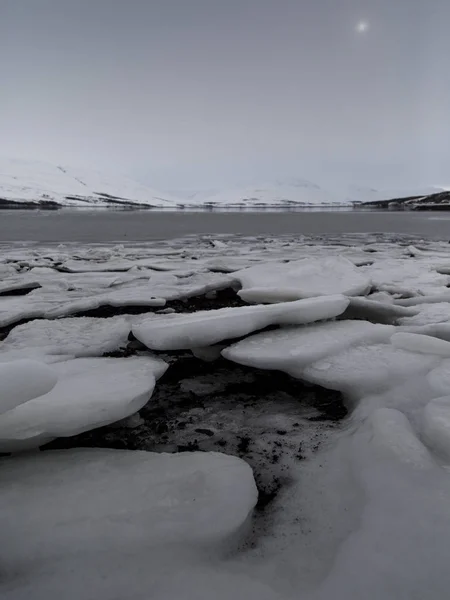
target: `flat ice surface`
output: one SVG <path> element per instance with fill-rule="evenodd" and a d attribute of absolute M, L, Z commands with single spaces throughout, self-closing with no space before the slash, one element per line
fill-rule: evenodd
<path fill-rule="evenodd" d="M 450 342 L 445 341 L 432 336 L 418 334 L 405 332 L 400 332 L 393 335 L 391 339 L 391 342 L 394 347 L 422 354 L 433 354 L 445 357 L 450 357 Z"/>
<path fill-rule="evenodd" d="M 0 586 L 2 598 L 9 600 L 30 597 L 37 599 L 62 597 L 67 598 L 138 598 L 163 597 L 161 587 L 191 568 L 200 567 L 213 557 L 216 561 L 225 550 L 233 549 L 257 499 L 257 492 L 250 467 L 240 459 L 215 453 L 158 454 L 145 452 L 96 449 L 79 449 L 59 452 L 54 451 L 1 460 L 0 525 L 4 537 L 9 540 L 0 550 L 3 577 Z M 192 577 L 182 595 L 192 593 Z M 22 577 L 24 565 L 33 578 Z"/>
<path fill-rule="evenodd" d="M 363 275 L 353 263 L 344 257 L 329 257 L 321 259 L 307 259 L 285 263 L 268 263 L 251 267 L 235 273 L 235 277 L 241 282 L 243 288 L 239 295 L 246 301 L 251 302 L 279 302 L 339 293 L 350 296 L 361 295 L 369 291 L 371 283 L 369 278 Z"/>
<path fill-rule="evenodd" d="M 79 357 L 95 356 L 100 357 L 104 354 L 126 347 L 131 329 L 131 323 L 128 317 L 122 316 L 107 318 L 93 318 L 89 317 L 69 318 L 63 318 L 55 320 L 36 320 L 25 323 L 14 328 L 0 345 L 0 361 L 7 360 L 14 356 L 22 356 L 27 355 L 38 357 L 42 360 L 54 360 L 61 356 L 78 358 Z"/>
<path fill-rule="evenodd" d="M 435 449 L 439 454 L 443 456 L 446 462 L 450 461 L 450 395 L 432 400 L 424 409 L 423 422 L 424 434 L 425 438 L 431 448 Z"/>
<path fill-rule="evenodd" d="M 202 311 L 190 315 L 162 317 L 158 319 L 151 319 L 133 327 L 132 334 L 150 349 L 165 350 L 186 349 L 209 346 L 227 339 L 239 337 L 271 325 L 302 324 L 331 318 L 343 313 L 348 305 L 348 299 L 340 295 L 336 295 L 323 298 L 315 298 L 268 306 L 260 306 L 236 308 L 226 308 L 218 310 Z"/>
<path fill-rule="evenodd" d="M 377 325 L 363 321 L 338 321 L 334 322 L 320 323 L 303 327 L 292 327 L 251 336 L 230 346 L 222 351 L 222 355 L 226 358 L 244 365 L 259 368 L 284 371 L 295 377 L 301 377 L 304 367 L 330 355 L 338 355 L 350 346 L 365 343 L 376 343 L 382 341 L 388 341 L 395 331 L 395 327 L 384 325 Z"/>
<path fill-rule="evenodd" d="M 51 365 L 58 377 L 56 385 L 49 391 L 0 415 L 0 451 L 7 452 L 22 450 L 37 447 L 55 438 L 69 436 L 120 420 L 136 412 L 145 405 L 150 398 L 154 388 L 156 379 L 165 372 L 167 365 L 159 359 L 133 357 L 125 359 L 99 358 L 69 360 Z"/>
<path fill-rule="evenodd" d="M 421 372 L 425 375 L 438 361 L 439 357 L 429 354 L 420 354 L 395 348 L 388 344 L 372 344 L 355 346 L 332 356 L 327 357 L 312 364 L 305 369 L 302 375 L 306 380 L 327 388 L 338 390 L 352 396 L 363 397 L 368 394 L 388 389 Z"/>

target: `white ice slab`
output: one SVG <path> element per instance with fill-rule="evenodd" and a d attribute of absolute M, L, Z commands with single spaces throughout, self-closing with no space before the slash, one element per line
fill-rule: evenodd
<path fill-rule="evenodd" d="M 215 453 L 154 454 L 145 452 L 98 449 L 77 449 L 68 451 L 55 451 L 1 459 L 2 485 L 0 492 L 0 528 L 8 543 L 1 546 L 0 556 L 3 572 L 9 574 L 0 583 L 0 596 L 5 600 L 29 597 L 38 599 L 62 597 L 73 600 L 78 597 L 107 599 L 118 598 L 133 598 L 137 600 L 172 598 L 169 588 L 185 575 L 183 589 L 177 589 L 176 598 L 208 598 L 200 591 L 220 580 L 226 595 L 235 576 L 219 577 L 221 572 L 219 559 L 225 551 L 235 549 L 258 497 L 251 468 L 238 458 Z M 216 567 L 218 571 L 216 580 L 209 580 Z M 219 588 L 213 596 L 225 599 Z M 242 588 L 231 585 L 236 592 Z M 273 596 L 257 596 L 266 599 Z"/>
<path fill-rule="evenodd" d="M 226 339 L 236 338 L 271 325 L 294 324 L 301 324 L 334 317 L 342 313 L 348 305 L 348 299 L 343 296 L 336 295 L 268 306 L 257 306 L 237 308 L 228 308 L 194 313 L 187 315 L 162 317 L 157 320 L 153 319 L 133 327 L 132 331 L 136 338 L 149 348 L 157 350 L 169 350 L 194 348 L 212 345 Z"/>
<path fill-rule="evenodd" d="M 115 351 L 126 346 L 131 328 L 130 320 L 123 316 L 107 318 L 94 318 L 90 317 L 64 318 L 52 320 L 35 320 L 15 327 L 0 345 L 0 362 L 11 355 L 53 356 L 64 355 L 76 358 L 80 357 L 95 356 L 100 357 L 105 353 Z"/>
<path fill-rule="evenodd" d="M 293 327 L 271 332 L 257 334 L 230 346 L 223 351 L 222 355 L 229 360 L 248 366 L 259 368 L 284 371 L 293 376 L 301 376 L 306 366 L 329 355 L 335 355 L 356 344 L 381 342 L 388 341 L 395 331 L 395 326 L 378 325 L 362 321 L 339 321 L 337 322 L 321 323 L 304 327 Z"/>
<path fill-rule="evenodd" d="M 423 414 L 423 429 L 425 438 L 429 446 L 432 448 L 448 462 L 450 459 L 450 395 L 432 400 L 424 409 Z"/>
<path fill-rule="evenodd" d="M 150 398 L 154 388 L 156 379 L 163 374 L 167 367 L 163 361 L 146 357 L 138 358 L 133 357 L 125 359 L 96 358 L 88 359 L 77 359 L 56 363 L 52 367 L 57 373 L 58 381 L 51 391 L 4 413 L 0 418 L 0 451 L 8 452 L 37 447 L 55 438 L 70 436 L 120 420 L 136 412 L 145 405 Z"/>
<path fill-rule="evenodd" d="M 392 294 L 397 293 L 403 295 L 408 295 L 415 296 L 445 293 L 449 278 L 448 276 L 437 273 L 433 267 L 432 260 L 403 259 L 393 258 L 389 255 L 377 260 L 374 264 L 360 269 L 366 276 L 370 277 L 375 287 L 381 291 L 386 291 Z M 393 254 L 392 247 L 391 254 Z"/>
<path fill-rule="evenodd" d="M 416 310 L 416 315 L 405 315 L 400 318 L 398 322 L 402 325 L 412 326 L 427 325 L 439 323 L 450 323 L 450 302 L 439 302 L 431 303 L 421 303 L 411 308 Z"/>
<path fill-rule="evenodd" d="M 280 302 L 325 295 L 342 294 L 350 296 L 363 295 L 369 292 L 371 284 L 369 277 L 364 274 L 347 259 L 342 257 L 328 257 L 320 259 L 307 259 L 284 263 L 266 263 L 234 273 L 235 277 L 240 281 L 243 289 L 240 294 L 243 299 L 249 302 Z"/>
<path fill-rule="evenodd" d="M 400 332 L 393 335 L 391 339 L 391 344 L 396 348 L 405 350 L 421 354 L 431 354 L 446 357 L 450 357 L 450 342 L 445 341 L 431 336 L 405 332 Z"/>
<path fill-rule="evenodd" d="M 345 313 L 344 317 L 351 319 L 365 319 L 375 323 L 390 324 L 395 323 L 401 318 L 406 317 L 410 317 L 417 314 L 418 310 L 414 308 L 408 308 L 395 305 L 391 303 L 375 301 L 371 299 L 359 297 L 351 297 L 349 306 Z"/>
<path fill-rule="evenodd" d="M 36 361 L 28 360 L 18 360 L 10 362 L 0 363 L 0 414 L 12 409 L 34 398 L 50 392 L 57 382 L 57 374 L 55 370 L 46 365 Z"/>
<path fill-rule="evenodd" d="M 59 268 L 64 271 L 75 273 L 94 272 L 112 272 L 129 271 L 134 265 L 133 261 L 126 260 L 116 260 L 112 259 L 104 262 L 95 261 L 69 260 L 63 263 L 63 265 Z"/>
<path fill-rule="evenodd" d="M 430 384 L 434 390 L 436 390 L 436 395 L 447 395 L 450 389 L 450 360 L 444 360 L 435 368 L 428 374 L 427 379 Z"/>
<path fill-rule="evenodd" d="M 366 395 L 382 391 L 394 387 L 407 379 L 420 374 L 424 375 L 441 361 L 440 357 L 436 355 L 415 353 L 395 348 L 389 344 L 375 344 L 373 345 L 359 345 L 320 360 L 309 366 L 303 371 L 302 376 L 306 380 L 330 389 L 338 390 L 354 398 L 360 399 Z"/>

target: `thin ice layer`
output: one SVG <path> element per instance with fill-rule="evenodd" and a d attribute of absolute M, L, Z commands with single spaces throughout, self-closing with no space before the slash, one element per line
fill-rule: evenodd
<path fill-rule="evenodd" d="M 51 391 L 4 413 L 0 418 L 0 451 L 9 452 L 37 447 L 55 438 L 70 436 L 114 422 L 129 416 L 144 406 L 152 395 L 156 379 L 164 373 L 167 367 L 166 363 L 159 359 L 133 357 L 126 359 L 112 359 L 106 358 L 69 360 L 51 365 L 58 375 L 58 381 Z"/>
<path fill-rule="evenodd" d="M 322 298 L 316 298 L 269 306 L 260 306 L 236 308 L 229 308 L 207 311 L 203 311 L 188 315 L 162 317 L 158 319 L 151 319 L 133 327 L 132 334 L 150 349 L 163 350 L 188 349 L 213 345 L 225 339 L 230 339 L 246 335 L 254 331 L 271 325 L 294 324 L 308 323 L 337 316 L 345 310 L 348 304 L 348 299 L 343 296 L 336 295 Z"/>

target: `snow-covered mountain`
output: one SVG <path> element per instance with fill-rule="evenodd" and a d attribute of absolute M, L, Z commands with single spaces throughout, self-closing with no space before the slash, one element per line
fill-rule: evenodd
<path fill-rule="evenodd" d="M 288 179 L 260 185 L 251 185 L 227 190 L 212 192 L 200 191 L 196 193 L 191 193 L 185 201 L 186 206 L 199 206 L 222 208 L 228 208 L 298 207 L 343 207 L 368 202 L 397 198 L 427 196 L 441 192 L 442 188 L 436 187 L 388 190 L 379 190 L 368 187 L 353 185 L 344 186 L 340 185 L 331 185 L 324 188 L 310 181 L 301 179 Z"/>
<path fill-rule="evenodd" d="M 168 194 L 158 192 L 132 180 L 125 178 L 93 171 L 53 165 L 41 162 L 5 159 L 0 159 L 0 205 L 17 204 L 43 206 L 47 205 L 76 206 L 80 207 L 93 206 L 134 205 L 173 208 L 183 202 L 179 199 Z"/>
<path fill-rule="evenodd" d="M 306 207 L 323 206 L 340 206 L 351 205 L 351 201 L 344 196 L 330 192 L 307 180 L 295 179 L 296 180 L 278 181 L 258 186 L 249 186 L 223 191 L 207 196 L 200 192 L 190 197 L 187 201 L 188 205 L 197 206 L 203 205 L 213 207 L 256 207 L 291 206 Z"/>
<path fill-rule="evenodd" d="M 398 189 L 383 189 L 379 190 L 368 187 L 352 185 L 348 187 L 346 196 L 354 202 L 374 202 L 399 198 L 422 197 L 442 192 L 444 189 L 437 186 L 433 186 Z"/>
<path fill-rule="evenodd" d="M 302 179 L 279 180 L 261 185 L 251 185 L 222 191 L 208 190 L 181 193 L 159 192 L 131 179 L 84 169 L 53 165 L 42 162 L 5 159 L 0 159 L 0 208 L 15 205 L 33 207 L 45 206 L 100 207 L 110 206 L 149 207 L 172 209 L 217 208 L 243 209 L 248 208 L 343 207 L 361 203 L 421 196 L 425 197 L 441 192 L 442 188 L 434 187 L 403 190 L 377 190 L 372 188 L 356 186 L 330 186 L 326 189 L 310 181 Z"/>

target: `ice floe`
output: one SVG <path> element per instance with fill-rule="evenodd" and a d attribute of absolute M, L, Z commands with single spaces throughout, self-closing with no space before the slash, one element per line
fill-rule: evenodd
<path fill-rule="evenodd" d="M 27 597 L 40 598 L 62 596 L 74 600 L 82 593 L 86 597 L 109 598 L 168 598 L 165 591 L 185 581 L 177 597 L 203 597 L 201 590 L 207 581 L 221 578 L 216 562 L 227 552 L 234 550 L 245 531 L 245 526 L 257 499 L 257 492 L 250 467 L 240 459 L 215 453 L 156 454 L 145 452 L 96 449 L 79 449 L 10 458 L 1 460 L 2 486 L 0 493 L 0 523 L 3 534 L 9 541 L 0 551 L 3 573 L 9 575 L 0 584 L 2 598 L 10 600 Z M 262 590 L 263 586 L 248 581 L 249 588 Z M 197 574 L 187 577 L 186 569 Z M 222 574 L 221 585 L 228 585 Z"/>
<path fill-rule="evenodd" d="M 396 348 L 402 349 L 421 354 L 433 354 L 444 357 L 450 357 L 450 342 L 442 340 L 432 336 L 414 333 L 402 332 L 394 334 L 391 338 L 391 344 Z"/>
<path fill-rule="evenodd" d="M 91 356 L 101 357 L 105 353 L 113 352 L 126 347 L 131 329 L 131 320 L 123 315 L 109 318 L 93 318 L 89 317 L 65 318 L 51 320 L 41 319 L 32 321 L 16 326 L 0 344 L 0 361 L 8 360 L 16 356 L 28 356 L 39 357 L 42 361 L 48 359 L 52 360 L 60 356 L 77 358 Z"/>
<path fill-rule="evenodd" d="M 161 317 L 160 319 L 152 319 L 132 328 L 132 332 L 138 340 L 145 344 L 148 348 L 156 350 L 170 350 L 195 348 L 213 345 L 224 340 L 240 337 L 272 325 L 283 325 L 302 324 L 331 318 L 343 313 L 348 305 L 348 299 L 341 295 L 301 300 L 296 302 L 282 303 L 269 306 L 253 306 L 238 308 L 227 308 L 216 310 L 198 312 L 190 315 Z"/>
<path fill-rule="evenodd" d="M 302 377 L 308 381 L 328 388 L 338 390 L 350 396 L 360 399 L 369 394 L 391 388 L 408 378 L 420 373 L 424 375 L 434 366 L 438 364 L 439 357 L 429 354 L 420 354 L 399 349 L 389 344 L 371 344 L 354 346 L 342 352 L 321 359 L 306 367 L 302 373 Z"/>
<path fill-rule="evenodd" d="M 418 313 L 418 310 L 414 308 L 408 308 L 383 301 L 384 302 L 377 301 L 371 298 L 353 297 L 349 299 L 349 304 L 348 308 L 344 314 L 344 318 L 353 319 L 365 319 L 372 322 L 386 324 L 391 324 L 399 322 L 399 318 L 412 317 Z"/>
<path fill-rule="evenodd" d="M 369 278 L 363 274 L 348 259 L 341 257 L 330 257 L 321 259 L 306 259 L 284 263 L 268 263 L 252 267 L 234 273 L 235 277 L 239 280 L 243 288 L 239 294 L 244 301 L 251 302 L 265 302 L 270 303 L 294 300 L 324 295 L 333 295 L 337 293 L 349 296 L 364 295 L 370 290 L 371 282 Z"/>
<path fill-rule="evenodd" d="M 295 377 L 301 377 L 306 366 L 330 355 L 337 356 L 352 345 L 361 344 L 375 344 L 388 341 L 395 331 L 395 327 L 386 325 L 378 325 L 362 321 L 349 321 L 344 321 L 320 323 L 303 327 L 291 327 L 280 330 L 257 334 L 231 345 L 221 352 L 224 357 L 237 363 L 258 368 L 284 371 Z"/>
<path fill-rule="evenodd" d="M 47 393 L 54 387 L 57 381 L 57 374 L 55 370 L 39 362 L 26 359 L 0 363 L 0 414 L 12 409 L 32 399 Z"/>
<path fill-rule="evenodd" d="M 57 437 L 69 436 L 120 420 L 138 411 L 150 399 L 157 378 L 165 372 L 167 365 L 161 360 L 148 357 L 135 357 L 124 359 L 100 358 L 83 359 L 83 358 L 59 362 L 52 365 L 57 377 L 56 385 L 49 391 L 0 415 L 0 451 L 9 452 L 37 447 Z"/>

